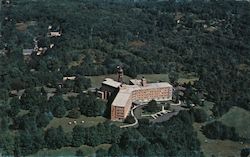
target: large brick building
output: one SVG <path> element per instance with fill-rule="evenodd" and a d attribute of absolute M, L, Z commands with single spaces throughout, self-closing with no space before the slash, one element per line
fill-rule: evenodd
<path fill-rule="evenodd" d="M 170 84 L 166 82 L 154 83 L 147 83 L 146 79 L 144 77 L 140 80 L 135 79 L 131 80 L 129 85 L 114 80 L 109 78 L 107 78 L 102 84 L 102 86 L 99 92 L 98 91 L 99 96 L 103 99 L 109 99 L 113 93 L 115 97 L 111 105 L 111 120 L 118 121 L 123 121 L 128 115 L 132 105 L 132 103 L 136 101 L 141 102 L 149 102 L 150 100 L 163 101 L 171 100 L 172 98 L 172 88 L 173 88 Z M 120 76 L 117 77 L 120 78 Z"/>

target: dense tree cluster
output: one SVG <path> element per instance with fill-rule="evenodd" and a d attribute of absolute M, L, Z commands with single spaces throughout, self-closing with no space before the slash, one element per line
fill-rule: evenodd
<path fill-rule="evenodd" d="M 202 130 L 206 137 L 213 139 L 221 139 L 223 140 L 228 139 L 236 141 L 239 140 L 239 136 L 236 132 L 234 127 L 229 127 L 225 125 L 218 121 L 217 121 L 210 123 L 205 125 L 205 126 L 202 127 Z"/>
<path fill-rule="evenodd" d="M 59 128 L 53 128 L 53 127 L 48 129 L 45 133 L 44 138 L 45 139 L 47 148 L 52 149 L 58 149 L 64 146 L 70 145 L 71 140 L 70 142 L 69 136 L 68 138 L 67 136 L 63 130 L 61 126 L 57 127 Z"/>
<path fill-rule="evenodd" d="M 241 157 L 246 157 L 250 155 L 250 148 L 245 148 L 241 150 Z"/>
<path fill-rule="evenodd" d="M 96 116 L 100 116 L 104 115 L 106 108 L 106 104 L 102 100 L 98 99 L 95 98 L 97 97 L 92 94 L 87 95 L 85 94 L 80 94 L 75 98 L 71 98 L 71 100 L 67 107 L 69 109 L 79 109 L 79 110 L 83 115 L 95 117 Z"/>
<path fill-rule="evenodd" d="M 133 116 L 132 115 L 128 115 L 124 121 L 125 123 L 129 123 L 130 124 L 135 123 L 135 120 Z"/>
<path fill-rule="evenodd" d="M 123 155 L 128 156 L 134 156 L 132 155 L 141 156 L 198 156 L 203 156 L 203 154 L 200 150 L 200 144 L 196 136 L 197 136 L 192 127 L 193 119 L 192 114 L 186 111 L 182 111 L 179 115 L 174 117 L 170 120 L 162 123 L 151 124 L 147 122 L 143 122 L 141 121 L 138 129 L 129 129 L 125 131 L 121 136 L 120 140 L 118 144 L 113 144 L 109 151 L 112 156 L 118 155 L 119 156 Z M 187 138 L 188 136 L 188 140 L 184 140 Z"/>
<path fill-rule="evenodd" d="M 150 101 L 144 108 L 145 110 L 146 111 L 150 113 L 155 113 L 160 111 L 161 109 L 161 108 L 157 103 L 155 100 Z"/>
<path fill-rule="evenodd" d="M 202 123 L 202 122 L 206 122 L 208 120 L 208 116 L 206 112 L 202 109 L 198 108 L 193 109 L 191 110 L 194 117 L 195 122 Z"/>
<path fill-rule="evenodd" d="M 116 126 L 112 124 L 106 123 L 102 123 L 104 124 L 100 124 L 95 127 L 86 128 L 81 126 L 78 126 L 74 127 L 72 135 L 72 146 L 78 146 L 76 147 L 83 145 L 83 144 L 91 146 L 97 146 L 101 144 L 110 143 L 115 143 L 119 142 L 122 131 Z"/>

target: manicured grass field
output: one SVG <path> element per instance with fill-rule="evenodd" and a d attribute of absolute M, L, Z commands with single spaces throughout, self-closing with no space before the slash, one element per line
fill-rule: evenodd
<path fill-rule="evenodd" d="M 100 116 L 96 117 L 87 117 L 83 115 L 81 115 L 78 119 L 68 118 L 69 117 L 57 118 L 53 118 L 49 124 L 46 128 L 46 129 L 51 127 L 55 127 L 56 128 L 60 126 L 60 124 L 63 128 L 65 132 L 71 132 L 75 125 L 82 125 L 86 127 L 89 127 L 94 126 L 100 123 L 102 123 L 106 121 L 106 118 Z M 73 121 L 76 120 L 77 124 L 74 124 Z M 71 126 L 70 124 L 69 126 L 69 122 L 72 122 Z M 80 123 L 83 121 L 84 121 L 84 123 Z"/>
<path fill-rule="evenodd" d="M 142 108 L 144 107 L 140 107 L 134 110 L 134 114 L 137 118 L 138 119 L 143 119 L 144 118 L 149 119 L 152 117 L 144 117 L 140 116 L 142 115 L 144 110 Z"/>
<path fill-rule="evenodd" d="M 206 138 L 200 130 L 202 125 L 205 125 L 205 123 L 201 124 L 197 123 L 194 123 L 193 126 L 196 132 L 197 132 L 198 138 L 201 143 L 201 147 L 206 157 L 212 157 L 210 156 L 214 155 L 217 157 L 239 156 L 240 156 L 240 152 L 243 148 L 248 147 L 250 147 L 250 144 L 246 144 L 229 140 L 214 140 Z M 237 132 L 238 132 L 241 137 L 249 138 L 250 136 L 250 126 L 248 125 L 250 117 L 250 112 L 238 107 L 232 107 L 229 111 L 220 118 L 218 120 L 225 124 L 225 125 L 235 127 Z M 211 109 L 214 103 L 206 101 L 203 107 L 200 108 L 202 108 L 206 111 L 208 115 L 212 115 Z"/>
<path fill-rule="evenodd" d="M 137 74 L 137 79 L 142 79 L 140 78 L 144 77 L 146 78 L 148 82 L 155 82 L 164 81 L 169 82 L 169 79 L 168 74 L 139 74 L 138 76 Z M 111 78 L 115 80 L 117 80 L 117 75 L 115 74 L 112 74 L 108 75 L 92 76 L 88 76 L 91 80 L 92 87 L 97 88 L 101 86 L 101 84 L 105 78 Z M 193 75 L 190 74 L 188 75 L 181 74 L 179 80 L 178 78 L 178 82 L 182 83 L 186 83 L 190 82 L 192 83 L 197 80 L 199 79 Z M 125 75 L 124 77 L 124 81 L 127 83 L 129 83 L 130 77 Z"/>
<path fill-rule="evenodd" d="M 206 138 L 200 130 L 200 128 L 202 124 L 194 123 L 193 126 L 195 130 L 197 133 L 198 138 L 201 143 L 201 150 L 204 152 L 205 156 L 206 157 L 210 157 L 213 155 L 215 155 L 217 157 L 236 157 L 240 156 L 240 153 L 241 149 L 248 147 L 250 147 L 250 144 L 242 144 L 239 142 L 235 142 L 228 140 L 214 140 Z"/>
<path fill-rule="evenodd" d="M 195 77 L 192 78 L 180 78 L 179 77 L 178 82 L 182 84 L 185 83 L 189 83 L 190 81 L 191 84 L 195 83 L 193 82 L 199 80 L 199 78 Z"/>
<path fill-rule="evenodd" d="M 68 147 L 63 147 L 63 148 L 55 150 L 48 150 L 46 149 L 38 151 L 37 153 L 29 156 L 30 157 L 36 157 L 45 156 L 43 157 L 48 156 L 62 156 L 60 157 L 66 156 L 64 157 L 69 156 L 74 156 L 76 151 L 78 150 L 76 148 Z"/>
<path fill-rule="evenodd" d="M 68 101 L 70 97 L 76 97 L 80 94 L 79 93 L 69 92 L 65 94 L 63 94 L 63 99 L 67 101 L 67 99 Z"/>
<path fill-rule="evenodd" d="M 68 66 L 69 68 L 74 67 L 81 65 L 82 62 L 83 64 L 83 60 L 85 56 L 86 55 L 80 54 L 78 60 L 76 61 L 72 61 L 71 64 L 70 62 Z"/>
<path fill-rule="evenodd" d="M 52 157 L 59 156 L 63 157 L 64 156 L 75 156 L 77 150 L 82 150 L 84 154 L 84 155 L 88 156 L 92 156 L 97 150 L 102 148 L 103 149 L 107 150 L 112 146 L 109 144 L 102 144 L 100 145 L 95 147 L 91 147 L 86 145 L 82 145 L 81 147 L 64 147 L 60 149 L 54 150 L 48 150 L 46 149 L 42 150 L 37 153 L 33 155 L 28 156 L 31 157 L 49 156 Z"/>
<path fill-rule="evenodd" d="M 145 77 L 146 78 L 148 82 L 159 82 L 157 81 L 169 82 L 169 79 L 168 74 L 141 74 L 137 76 L 137 79 L 142 79 L 140 78 Z"/>
<path fill-rule="evenodd" d="M 248 138 L 250 137 L 250 112 L 244 109 L 237 107 L 232 107 L 227 113 L 222 116 L 219 120 L 223 123 L 228 126 L 235 127 L 236 131 L 238 132 L 241 137 Z"/>
<path fill-rule="evenodd" d="M 90 78 L 91 82 L 93 88 L 96 88 L 101 87 L 101 83 L 103 82 L 105 78 L 111 78 L 115 80 L 117 80 L 117 75 L 115 74 L 110 74 L 108 75 L 93 76 L 87 76 L 87 78 Z M 130 82 L 129 81 L 131 78 L 125 75 L 124 77 L 124 81 L 126 82 Z"/>

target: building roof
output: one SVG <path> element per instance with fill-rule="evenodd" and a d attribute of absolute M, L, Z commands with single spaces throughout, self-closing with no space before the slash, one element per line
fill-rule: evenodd
<path fill-rule="evenodd" d="M 127 103 L 129 100 L 129 98 L 131 94 L 131 92 L 121 91 L 116 95 L 116 96 L 112 103 L 112 106 L 125 107 Z"/>
<path fill-rule="evenodd" d="M 186 89 L 186 88 L 181 86 L 177 86 L 176 88 L 175 86 L 175 90 L 185 91 Z"/>
<path fill-rule="evenodd" d="M 34 52 L 33 49 L 23 49 L 23 55 L 25 56 L 30 55 Z"/>
<path fill-rule="evenodd" d="M 160 88 L 168 87 L 172 87 L 173 86 L 166 82 L 161 82 L 157 83 L 149 83 L 145 85 L 147 86 L 139 86 L 141 90 L 142 88 L 145 89 Z"/>
<path fill-rule="evenodd" d="M 75 80 L 76 78 L 76 76 L 70 76 L 68 77 L 63 77 L 63 81 L 70 80 Z"/>
<path fill-rule="evenodd" d="M 61 35 L 61 33 L 59 32 L 50 32 L 49 36 L 50 35 L 52 37 L 60 37 Z"/>
<path fill-rule="evenodd" d="M 166 82 L 162 82 L 158 83 L 150 83 L 145 86 L 135 85 L 123 85 L 121 86 L 119 91 L 112 103 L 113 106 L 124 107 L 125 107 L 128 101 L 129 101 L 129 97 L 130 97 L 133 91 L 147 89 L 162 88 L 167 87 L 171 87 L 173 86 Z"/>
<path fill-rule="evenodd" d="M 121 86 L 121 83 L 113 80 L 114 79 L 106 78 L 102 83 L 102 84 L 115 88 L 117 88 Z"/>
<path fill-rule="evenodd" d="M 131 79 L 130 82 L 131 83 L 134 85 L 140 85 L 141 84 L 141 80 L 135 79 Z"/>

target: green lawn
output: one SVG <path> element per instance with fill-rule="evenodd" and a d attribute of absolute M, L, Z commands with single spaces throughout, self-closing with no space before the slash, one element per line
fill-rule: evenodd
<path fill-rule="evenodd" d="M 138 108 L 134 110 L 134 114 L 137 118 L 138 119 L 143 119 L 144 118 L 149 119 L 152 117 L 144 117 L 140 116 L 142 115 L 144 110 L 142 108 Z"/>
<path fill-rule="evenodd" d="M 71 64 L 70 62 L 68 66 L 69 68 L 78 66 L 82 64 L 85 57 L 85 55 L 81 54 L 80 54 L 78 58 L 80 58 L 76 61 L 72 61 Z"/>
<path fill-rule="evenodd" d="M 197 132 L 198 138 L 201 143 L 201 147 L 203 152 L 204 152 L 206 157 L 211 157 L 211 155 L 216 155 L 216 157 L 241 156 L 240 155 L 241 148 L 242 149 L 246 147 L 250 147 L 250 144 L 241 144 L 240 142 L 236 142 L 229 140 L 215 140 L 206 138 L 200 130 L 202 125 L 205 125 L 205 123 L 200 124 L 198 123 L 194 123 L 193 126 L 196 132 Z M 238 107 L 232 107 L 229 111 L 220 118 L 218 120 L 225 124 L 225 125 L 235 127 L 237 132 L 241 135 L 240 136 L 249 138 L 250 136 L 250 129 L 249 122 L 250 116 L 250 112 Z M 200 107 L 202 108 L 206 111 L 208 115 L 212 115 L 211 109 L 214 104 L 214 103 L 206 101 L 205 102 L 204 106 Z"/>
<path fill-rule="evenodd" d="M 169 78 L 168 74 L 141 74 L 137 76 L 137 79 L 142 79 L 140 78 L 144 77 L 146 78 L 148 82 L 159 82 L 157 81 L 169 82 Z M 190 74 L 189 75 L 181 74 L 180 75 L 180 79 L 179 77 L 178 82 L 182 84 L 184 83 L 188 83 L 188 82 L 192 83 L 197 80 L 198 80 L 198 78 Z"/>
<path fill-rule="evenodd" d="M 51 127 L 55 127 L 56 128 L 60 126 L 60 124 L 63 128 L 65 132 L 71 132 L 75 125 L 82 125 L 86 127 L 89 127 L 94 126 L 100 123 L 102 123 L 106 121 L 106 118 L 100 116 L 96 117 L 87 117 L 83 115 L 81 115 L 78 119 L 68 118 L 69 117 L 57 118 L 53 118 L 53 119 L 46 128 L 46 129 Z M 77 122 L 77 124 L 74 124 L 73 121 L 76 120 Z M 71 126 L 70 124 L 69 126 L 69 122 L 72 122 Z M 84 121 L 84 123 L 81 123 L 81 121 Z"/>
<path fill-rule="evenodd" d="M 195 83 L 193 82 L 199 80 L 199 78 L 195 77 L 192 78 L 180 78 L 179 77 L 178 82 L 182 84 L 185 83 L 189 83 L 190 81 L 191 84 Z"/>
<path fill-rule="evenodd" d="M 105 78 L 111 78 L 115 80 L 117 80 L 117 75 L 115 74 L 111 74 L 107 75 L 93 76 L 87 76 L 87 78 L 90 78 L 92 87 L 96 88 L 101 87 L 101 83 L 103 82 Z M 129 81 L 131 78 L 125 75 L 124 77 L 124 81 L 126 82 L 130 82 Z"/>
<path fill-rule="evenodd" d="M 250 136 L 250 121 L 249 123 L 250 117 L 250 112 L 244 109 L 237 107 L 232 107 L 227 113 L 222 116 L 219 120 L 223 123 L 228 126 L 235 127 L 236 131 L 238 132 L 241 137 L 249 138 Z"/>
<path fill-rule="evenodd" d="M 145 77 L 146 78 L 148 82 L 159 82 L 157 81 L 169 82 L 169 79 L 168 74 L 141 74 L 137 76 L 137 79 L 142 79 L 140 78 Z"/>
<path fill-rule="evenodd" d="M 57 156 L 75 156 L 77 150 L 82 150 L 85 155 L 88 156 L 92 156 L 97 150 L 101 148 L 107 150 L 112 146 L 109 144 L 102 144 L 100 145 L 95 147 L 91 147 L 86 145 L 82 145 L 81 147 L 64 147 L 60 149 L 54 150 L 46 150 L 48 149 L 41 150 L 35 154 L 34 155 L 30 155 L 29 157 L 33 157 L 48 156 L 54 157 Z"/>
<path fill-rule="evenodd" d="M 64 100 L 69 101 L 69 98 L 72 97 L 76 97 L 80 94 L 78 93 L 73 92 L 69 92 L 67 93 L 62 95 Z"/>
<path fill-rule="evenodd" d="M 153 82 L 164 81 L 169 82 L 169 79 L 168 74 L 139 74 L 138 76 L 137 74 L 137 79 L 142 79 L 140 78 L 144 77 L 146 78 L 148 82 Z M 88 76 L 91 80 L 92 87 L 97 88 L 101 86 L 101 84 L 105 78 L 113 78 L 111 79 L 117 80 L 117 75 L 115 74 L 111 74 L 107 75 L 93 76 Z M 198 80 L 198 78 L 193 75 L 195 74 L 180 74 L 180 79 L 179 77 L 178 82 L 182 83 L 186 83 L 190 82 L 192 83 L 196 80 Z M 125 75 L 124 77 L 124 81 L 127 83 L 129 83 L 130 77 Z"/>

